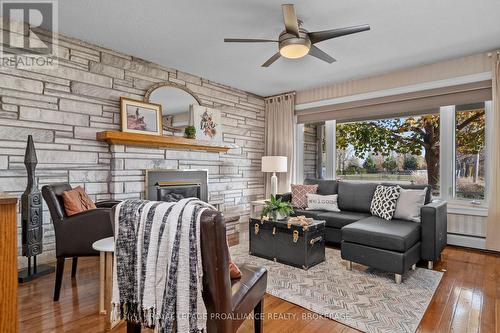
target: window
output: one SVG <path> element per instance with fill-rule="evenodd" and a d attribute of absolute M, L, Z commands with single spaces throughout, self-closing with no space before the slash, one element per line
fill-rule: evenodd
<path fill-rule="evenodd" d="M 439 195 L 439 174 L 440 120 L 439 109 L 432 113 L 416 116 L 337 124 L 336 131 L 336 176 L 342 179 L 381 182 L 386 181 L 404 184 L 432 184 L 434 195 Z"/>
<path fill-rule="evenodd" d="M 430 184 L 433 188 L 433 196 L 455 203 L 471 204 L 483 204 L 487 199 L 488 177 L 488 141 L 490 136 L 488 122 L 488 115 L 491 111 L 491 101 L 445 106 L 413 115 L 382 119 L 348 122 L 329 121 L 306 125 L 317 128 L 315 134 L 311 128 L 304 134 L 309 137 L 304 146 L 307 155 L 302 162 L 308 169 L 307 176 L 313 176 L 313 166 L 318 170 L 313 160 L 322 165 L 321 171 L 325 178 L 337 178 L 354 181 L 390 182 L 404 184 Z M 320 158 L 313 156 L 313 147 L 322 150 Z M 316 145 L 312 144 L 316 135 Z"/>
<path fill-rule="evenodd" d="M 480 200 L 485 200 L 485 162 L 486 158 L 485 149 L 485 103 L 478 103 L 476 104 L 455 106 L 455 198 L 459 199 Z"/>

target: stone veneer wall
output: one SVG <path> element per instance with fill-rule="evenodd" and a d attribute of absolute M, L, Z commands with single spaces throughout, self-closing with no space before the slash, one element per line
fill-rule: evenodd
<path fill-rule="evenodd" d="M 27 136 L 33 135 L 38 156 L 37 175 L 40 187 L 48 183 L 69 182 L 73 185 L 82 185 L 94 200 L 114 198 L 119 199 L 144 197 L 145 169 L 207 169 L 209 173 L 209 191 L 211 203 L 219 204 L 220 209 L 229 214 L 242 214 L 241 221 L 249 214 L 249 201 L 264 197 L 264 179 L 260 169 L 260 159 L 263 154 L 264 140 L 264 103 L 263 98 L 189 74 L 67 37 L 59 36 L 59 68 L 54 70 L 20 70 L 0 67 L 0 191 L 21 195 L 26 186 L 25 169 L 23 159 Z M 185 86 L 197 95 L 204 105 L 221 110 L 225 142 L 236 143 L 240 148 L 224 153 L 213 153 L 164 149 L 149 149 L 120 146 L 109 147 L 106 143 L 95 141 L 97 131 L 120 129 L 119 96 L 142 100 L 146 90 L 153 84 L 166 81 Z M 54 233 L 46 205 L 44 211 L 44 252 L 38 262 L 54 260 Z M 239 228 L 238 223 L 228 226 L 228 234 L 236 232 Z M 24 267 L 26 260 L 19 260 L 19 265 Z M 21 228 L 18 216 L 19 236 Z"/>

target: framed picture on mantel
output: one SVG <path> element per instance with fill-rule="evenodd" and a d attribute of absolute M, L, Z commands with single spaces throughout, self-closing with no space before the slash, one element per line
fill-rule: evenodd
<path fill-rule="evenodd" d="M 196 128 L 196 139 L 201 140 L 215 142 L 222 142 L 222 134 L 221 115 L 219 110 L 214 109 L 197 105 L 190 105 L 190 111 L 191 115 L 190 124 Z"/>
<path fill-rule="evenodd" d="M 123 132 L 128 132 L 161 136 L 163 134 L 162 129 L 162 112 L 161 105 L 139 101 L 122 97 L 120 99 L 121 127 Z"/>

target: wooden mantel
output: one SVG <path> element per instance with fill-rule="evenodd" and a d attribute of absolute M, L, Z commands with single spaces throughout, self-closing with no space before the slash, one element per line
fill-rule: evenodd
<path fill-rule="evenodd" d="M 214 143 L 205 141 L 173 136 L 161 136 L 142 134 L 131 133 L 118 131 L 104 131 L 96 133 L 97 140 L 109 142 L 109 144 L 113 144 L 148 147 L 165 148 L 170 148 L 190 150 L 199 150 L 211 152 L 226 152 L 230 149 L 239 148 L 236 145 L 228 143 Z"/>

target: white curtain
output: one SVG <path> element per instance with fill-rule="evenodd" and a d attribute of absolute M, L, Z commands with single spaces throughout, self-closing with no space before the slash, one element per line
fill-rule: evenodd
<path fill-rule="evenodd" d="M 492 130 L 491 165 L 490 169 L 491 173 L 490 181 L 489 206 L 487 222 L 487 229 L 486 246 L 488 250 L 500 251 L 500 51 L 493 53 L 492 80 L 492 103 L 491 126 Z"/>
<path fill-rule="evenodd" d="M 284 193 L 289 191 L 292 177 L 292 167 L 294 155 L 294 122 L 295 100 L 295 93 L 289 93 L 281 95 L 266 98 L 265 103 L 265 147 L 264 156 L 287 156 L 288 164 L 287 173 L 277 173 L 278 181 L 278 193 Z M 266 198 L 270 197 L 270 181 L 271 173 L 266 174 Z"/>

